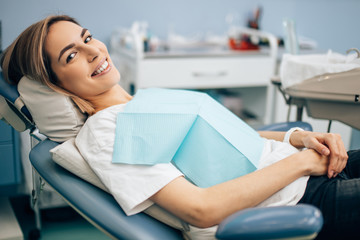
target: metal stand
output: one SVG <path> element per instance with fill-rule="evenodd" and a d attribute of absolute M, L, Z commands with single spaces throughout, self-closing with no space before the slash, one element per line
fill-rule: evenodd
<path fill-rule="evenodd" d="M 277 76 L 272 78 L 271 79 L 271 83 L 276 86 L 282 95 L 284 99 L 286 104 L 288 105 L 287 122 L 291 121 L 290 120 L 291 106 L 294 105 L 295 105 L 297 109 L 296 116 L 296 121 L 302 121 L 304 106 L 305 106 L 305 102 L 302 100 L 297 98 L 293 98 L 293 97 L 287 95 L 283 87 L 282 86 L 280 78 Z M 331 129 L 332 120 L 329 120 L 327 131 L 329 133 Z"/>
<path fill-rule="evenodd" d="M 36 240 L 40 239 L 41 235 L 41 216 L 39 202 L 39 196 L 45 184 L 45 183 L 33 167 L 32 169 L 32 184 L 33 188 L 31 194 L 31 208 L 33 209 L 35 216 L 35 224 L 36 228 L 30 231 L 28 236 L 29 240 Z M 39 135 L 37 128 L 30 131 L 31 140 L 30 138 L 31 145 L 31 149 L 33 149 L 39 142 L 43 140 L 44 137 Z"/>

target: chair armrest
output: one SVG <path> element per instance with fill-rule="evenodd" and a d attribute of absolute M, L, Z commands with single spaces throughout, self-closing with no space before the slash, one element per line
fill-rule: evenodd
<path fill-rule="evenodd" d="M 236 239 L 246 239 L 250 240 L 254 239 L 258 240 L 275 239 L 288 239 L 297 237 L 302 239 L 304 238 L 313 239 L 321 229 L 323 224 L 323 220 L 321 212 L 314 206 L 304 204 L 300 204 L 295 206 L 267 207 L 253 208 L 240 211 L 228 217 L 220 224 L 216 233 L 216 238 L 225 240 Z"/>
<path fill-rule="evenodd" d="M 311 125 L 309 123 L 300 121 L 295 121 L 297 122 L 284 122 L 267 125 L 256 130 L 261 131 L 286 131 L 294 127 L 299 127 L 307 131 L 311 131 L 313 130 Z"/>

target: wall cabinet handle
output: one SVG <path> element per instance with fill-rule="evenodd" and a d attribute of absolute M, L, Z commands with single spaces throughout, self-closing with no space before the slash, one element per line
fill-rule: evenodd
<path fill-rule="evenodd" d="M 204 78 L 205 77 L 222 77 L 227 75 L 228 73 L 228 72 L 224 70 L 219 70 L 221 71 L 208 72 L 210 71 L 194 71 L 193 74 L 194 77 Z"/>

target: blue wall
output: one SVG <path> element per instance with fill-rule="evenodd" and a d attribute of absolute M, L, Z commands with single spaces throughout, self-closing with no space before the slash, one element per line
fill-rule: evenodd
<path fill-rule="evenodd" d="M 273 33 L 278 36 L 282 36 L 282 20 L 286 17 L 294 19 L 297 24 L 297 34 L 312 38 L 317 41 L 320 49 L 326 50 L 331 49 L 343 53 L 350 47 L 360 47 L 360 32 L 359 28 L 360 18 L 360 1 L 356 0 L 259 0 L 255 1 L 241 0 L 145 0 L 103 0 L 99 1 L 83 0 L 64 0 L 60 1 L 50 0 L 0 0 L 0 18 L 2 22 L 3 34 L 2 44 L 3 48 L 9 45 L 16 37 L 22 31 L 30 24 L 50 14 L 64 13 L 77 18 L 82 25 L 90 29 L 97 38 L 108 44 L 112 30 L 117 27 L 129 27 L 134 20 L 147 20 L 152 32 L 162 38 L 166 37 L 169 29 L 186 36 L 192 36 L 199 33 L 211 32 L 215 34 L 222 34 L 226 32 L 227 26 L 225 19 L 228 12 L 238 16 L 239 25 L 244 25 L 246 18 L 258 4 L 263 6 L 264 14 L 261 23 L 262 29 Z"/>

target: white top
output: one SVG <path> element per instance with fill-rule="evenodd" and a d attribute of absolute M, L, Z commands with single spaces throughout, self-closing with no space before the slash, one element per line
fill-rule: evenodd
<path fill-rule="evenodd" d="M 144 210 L 154 203 L 148 199 L 153 195 L 170 182 L 176 178 L 183 175 L 175 166 L 170 163 L 164 164 L 158 164 L 151 166 L 112 163 L 113 146 L 115 137 L 116 118 L 118 113 L 124 110 L 125 104 L 110 107 L 99 112 L 89 117 L 76 138 L 76 144 L 81 154 L 103 183 L 109 190 L 123 209 L 127 215 L 135 214 Z M 308 177 L 302 177 L 278 192 L 258 206 L 268 206 L 295 205 L 303 195 L 307 184 Z M 266 140 L 260 162 L 259 168 L 263 168 L 299 151 L 289 144 L 272 140 Z"/>

